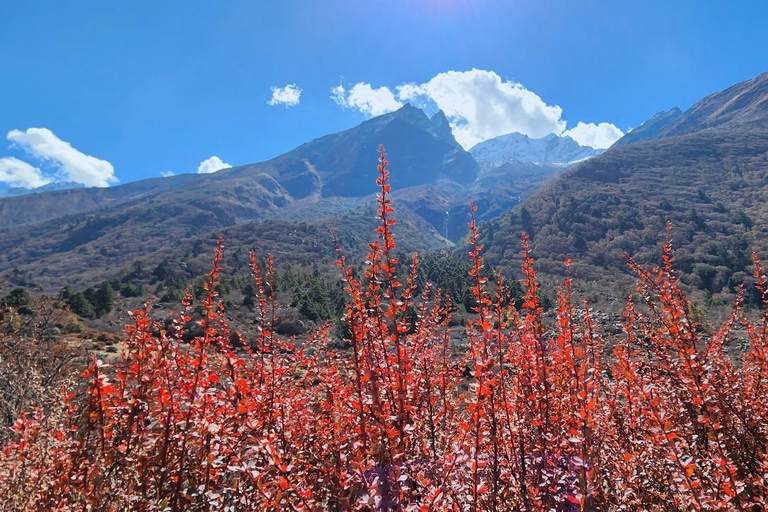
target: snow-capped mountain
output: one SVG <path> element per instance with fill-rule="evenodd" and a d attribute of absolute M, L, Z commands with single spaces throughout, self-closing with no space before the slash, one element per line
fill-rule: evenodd
<path fill-rule="evenodd" d="M 486 169 L 498 167 L 506 162 L 513 161 L 529 162 L 559 166 L 568 166 L 596 155 L 601 154 L 604 150 L 579 145 L 572 137 L 562 137 L 552 134 L 537 139 L 518 133 L 510 133 L 480 143 L 471 148 L 469 152 L 481 166 Z"/>

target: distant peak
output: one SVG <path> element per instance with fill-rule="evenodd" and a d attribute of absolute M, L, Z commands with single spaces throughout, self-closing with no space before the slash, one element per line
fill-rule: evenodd
<path fill-rule="evenodd" d="M 403 114 L 407 114 L 420 113 L 426 116 L 426 114 L 419 108 L 409 103 L 405 103 L 405 104 L 393 113 L 398 114 L 398 113 Z"/>
<path fill-rule="evenodd" d="M 399 109 L 389 114 L 385 114 L 385 116 L 389 116 L 393 118 L 402 119 L 406 119 L 416 121 L 420 123 L 425 121 L 429 121 L 429 118 L 425 112 L 419 108 L 414 106 L 409 103 L 406 103 Z"/>
<path fill-rule="evenodd" d="M 682 111 L 677 106 L 671 109 L 659 111 L 639 126 L 632 129 L 620 139 L 615 142 L 613 146 L 618 147 L 645 140 L 650 140 L 660 137 L 663 131 L 683 115 Z"/>
<path fill-rule="evenodd" d="M 87 188 L 84 184 L 72 181 L 66 182 L 54 182 L 36 188 L 16 187 L 4 187 L 0 186 L 0 197 L 7 197 L 23 195 L 46 192 L 55 191 L 74 189 Z"/>
<path fill-rule="evenodd" d="M 657 112 L 650 120 L 665 118 L 671 116 L 675 116 L 681 114 L 682 112 L 678 107 L 674 107 L 671 109 L 666 111 L 664 110 Z"/>
<path fill-rule="evenodd" d="M 447 118 L 444 113 L 443 110 L 438 110 L 430 119 L 434 122 L 448 122 Z"/>
<path fill-rule="evenodd" d="M 454 140 L 453 133 L 449 122 L 443 111 L 441 109 L 430 118 L 430 122 L 433 130 L 436 135 L 441 138 Z"/>
<path fill-rule="evenodd" d="M 720 128 L 729 129 L 738 125 L 764 128 L 768 126 L 768 72 L 764 72 L 748 80 L 738 83 L 718 92 L 709 95 L 698 101 L 687 110 L 673 117 L 677 118 L 658 135 L 662 137 L 670 137 L 709 129 Z"/>
<path fill-rule="evenodd" d="M 479 163 L 499 164 L 511 160 L 560 165 L 568 165 L 602 153 L 602 151 L 586 146 L 582 146 L 572 138 L 551 133 L 539 138 L 533 138 L 521 133 L 514 132 L 479 143 L 469 151 Z"/>

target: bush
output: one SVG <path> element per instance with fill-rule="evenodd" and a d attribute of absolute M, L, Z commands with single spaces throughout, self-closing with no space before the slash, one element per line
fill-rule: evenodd
<path fill-rule="evenodd" d="M 470 288 L 478 314 L 467 321 L 465 353 L 452 353 L 449 328 L 451 305 L 431 288 L 416 296 L 419 257 L 413 255 L 405 279 L 398 279 L 386 156 L 381 151 L 378 240 L 370 245 L 365 271 L 358 278 L 339 250 L 338 261 L 348 298 L 343 316 L 349 345 L 336 348 L 328 325 L 315 332 L 301 349 L 277 335 L 272 259 L 264 267 L 251 255 L 259 336 L 235 351 L 218 294 L 223 242 L 219 243 L 202 296 L 200 330 L 183 343 L 194 299 L 187 293 L 180 316 L 165 330 L 151 321 L 149 309 L 135 311 L 126 337 L 127 354 L 112 367 L 94 358 L 77 391 L 66 397 L 67 413 L 60 419 L 45 418 L 40 410 L 23 413 L 0 462 L 0 498 L 7 509 L 444 510 L 701 509 L 763 509 L 766 497 L 768 410 L 764 395 L 768 374 L 768 281 L 757 259 L 755 275 L 766 311 L 756 323 L 744 317 L 738 303 L 731 320 L 707 340 L 701 338 L 672 267 L 671 243 L 665 244 L 660 268 L 646 268 L 629 261 L 639 280 L 638 295 L 647 299 L 642 307 L 630 301 L 624 311 L 624 336 L 607 358 L 589 308 L 576 308 L 567 276 L 554 304 L 557 322 L 549 327 L 543 320 L 543 305 L 526 235 L 523 239 L 523 302 L 517 309 L 501 276 L 490 292 L 474 218 L 469 221 Z M 723 354 L 736 326 L 744 328 L 750 345 L 737 366 Z"/>
<path fill-rule="evenodd" d="M 45 298 L 35 298 L 27 296 L 24 303 L 32 312 L 25 316 L 9 315 L 0 306 L 0 443 L 5 444 L 14 434 L 11 427 L 21 414 L 38 407 L 50 412 L 52 419 L 62 412 L 60 391 L 63 386 L 73 387 L 77 370 L 84 369 L 81 358 L 84 354 L 75 345 L 66 343 L 58 338 L 59 326 L 66 315 L 52 300 Z"/>

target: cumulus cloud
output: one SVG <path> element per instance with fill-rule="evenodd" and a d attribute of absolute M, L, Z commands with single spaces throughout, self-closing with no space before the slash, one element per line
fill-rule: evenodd
<path fill-rule="evenodd" d="M 493 71 L 473 69 L 469 71 L 449 71 L 438 74 L 425 83 L 407 83 L 396 86 L 394 91 L 385 86 L 375 89 L 365 82 L 357 83 L 348 90 L 341 86 L 333 88 L 331 98 L 342 107 L 357 109 L 369 116 L 380 115 L 397 109 L 407 102 L 426 109 L 434 108 L 442 110 L 448 119 L 456 140 L 467 149 L 482 141 L 513 132 L 521 133 L 533 138 L 540 138 L 552 133 L 561 135 L 567 132 L 580 144 L 600 148 L 607 147 L 608 141 L 616 139 L 622 131 L 610 123 L 590 124 L 579 123 L 573 130 L 568 130 L 561 106 L 547 104 L 541 97 L 518 82 L 506 80 Z"/>
<path fill-rule="evenodd" d="M 43 176 L 40 169 L 14 157 L 0 158 L 0 183 L 4 183 L 13 187 L 36 188 L 47 184 L 52 181 L 48 178 Z"/>
<path fill-rule="evenodd" d="M 331 89 L 331 99 L 339 105 L 343 107 L 358 110 L 368 116 L 376 116 L 397 110 L 404 104 L 397 100 L 393 92 L 388 87 L 373 88 L 369 83 L 359 82 L 350 89 L 346 89 L 341 85 Z"/>
<path fill-rule="evenodd" d="M 611 123 L 603 122 L 597 124 L 578 122 L 574 128 L 564 131 L 562 135 L 570 137 L 583 146 L 588 146 L 599 149 L 607 149 L 614 143 L 624 135 L 623 131 Z"/>
<path fill-rule="evenodd" d="M 163 177 L 171 177 L 175 175 L 174 171 L 168 170 L 167 171 L 163 171 L 159 174 Z"/>
<path fill-rule="evenodd" d="M 7 134 L 7 139 L 13 144 L 23 149 L 35 157 L 52 164 L 60 169 L 68 181 L 74 181 L 89 186 L 106 187 L 119 181 L 114 174 L 114 168 L 110 162 L 83 153 L 74 148 L 70 143 L 60 139 L 50 130 L 46 128 L 30 128 L 24 131 L 12 130 Z"/>
<path fill-rule="evenodd" d="M 513 132 L 522 133 L 534 138 L 539 138 L 551 133 L 561 133 L 567 124 L 562 118 L 562 109 L 556 105 L 548 105 L 542 98 L 519 83 L 504 80 L 496 73 L 492 71 L 473 69 L 469 71 L 451 71 L 440 73 L 424 84 L 405 84 L 397 88 L 400 101 L 412 101 L 426 97 L 445 113 L 450 122 L 457 141 L 466 148 L 488 139 Z"/>
<path fill-rule="evenodd" d="M 271 86 L 272 95 L 271 99 L 267 102 L 269 106 L 283 105 L 287 108 L 295 106 L 299 104 L 302 91 L 295 83 L 293 84 L 289 84 L 283 87 Z"/>
<path fill-rule="evenodd" d="M 199 165 L 197 171 L 200 174 L 214 173 L 214 172 L 232 167 L 231 165 L 223 161 L 219 157 L 214 155 L 202 161 Z"/>

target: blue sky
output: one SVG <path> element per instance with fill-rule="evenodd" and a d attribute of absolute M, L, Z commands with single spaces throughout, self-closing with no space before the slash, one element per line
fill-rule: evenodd
<path fill-rule="evenodd" d="M 446 105 L 453 109 L 457 138 L 466 145 L 512 129 L 540 137 L 546 130 L 565 133 L 579 123 L 611 123 L 600 128 L 588 125 L 577 135 L 597 139 L 634 127 L 661 109 L 690 106 L 698 98 L 768 70 L 768 2 L 474 0 L 308 1 L 113 1 L 76 1 L 3 2 L 0 6 L 0 62 L 4 71 L 0 86 L 0 180 L 37 184 L 70 178 L 101 186 L 172 173 L 195 172 L 226 164 L 237 165 L 268 159 L 313 138 L 353 126 L 370 116 L 410 100 L 431 110 Z M 302 91 L 297 105 L 271 104 L 272 88 L 293 84 Z M 296 100 L 291 91 L 277 99 Z"/>

